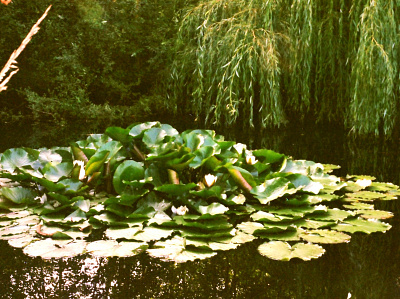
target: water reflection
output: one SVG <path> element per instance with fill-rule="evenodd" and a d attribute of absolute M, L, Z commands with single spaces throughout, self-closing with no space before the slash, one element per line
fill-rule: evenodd
<path fill-rule="evenodd" d="M 21 250 L 12 248 L 4 241 L 0 241 L 0 298 L 7 298 L 347 298 L 350 292 L 352 298 L 400 298 L 400 267 L 398 263 L 400 250 L 400 205 L 398 201 L 378 203 L 376 207 L 394 212 L 397 216 L 389 222 L 394 226 L 388 233 L 367 235 L 355 234 L 349 244 L 324 246 L 327 251 L 323 257 L 312 262 L 293 261 L 289 263 L 273 261 L 263 257 L 257 253 L 257 242 L 245 245 L 234 251 L 220 253 L 211 259 L 176 265 L 172 263 L 163 262 L 145 255 L 128 258 L 95 258 L 86 256 L 70 259 L 44 261 L 39 258 L 32 259 L 24 255 Z M 283 130 L 263 133 L 261 138 L 257 132 L 248 137 L 242 132 L 231 132 L 227 138 L 250 144 L 252 148 L 266 147 L 291 155 L 297 159 L 307 159 L 319 162 L 338 164 L 342 165 L 341 176 L 347 173 L 375 175 L 378 180 L 399 183 L 398 143 L 394 141 L 386 142 L 372 138 L 356 141 L 340 131 L 329 128 L 320 128 L 311 130 L 300 128 Z M 42 133 L 37 136 L 22 130 L 20 134 L 29 134 L 32 144 L 11 143 L 11 139 L 3 141 L 2 148 L 24 145 L 34 147 L 60 144 L 58 140 L 42 141 L 54 133 L 37 130 Z M 12 137 L 17 134 L 7 131 Z"/>

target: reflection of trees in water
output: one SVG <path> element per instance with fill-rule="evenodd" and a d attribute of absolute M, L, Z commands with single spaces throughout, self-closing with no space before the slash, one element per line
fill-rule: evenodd
<path fill-rule="evenodd" d="M 0 277 L 2 298 L 346 298 L 349 292 L 356 298 L 392 298 L 399 291 L 396 285 L 396 277 L 400 276 L 400 268 L 395 264 L 399 257 L 398 249 L 399 243 L 396 237 L 400 231 L 394 230 L 386 234 L 367 235 L 354 235 L 351 243 L 327 246 L 327 253 L 320 259 L 309 262 L 295 260 L 287 263 L 270 260 L 259 255 L 256 250 L 256 244 L 247 244 L 234 251 L 224 252 L 211 259 L 175 265 L 169 262 L 163 262 L 145 255 L 128 258 L 96 258 L 85 256 L 69 259 L 44 261 L 39 258 L 32 259 L 24 255 L 21 250 L 13 249 L 4 242 L 0 243 L 2 250 L 0 254 Z"/>
<path fill-rule="evenodd" d="M 400 275 L 399 257 L 400 239 L 400 203 L 397 201 L 377 202 L 377 208 L 394 212 L 396 217 L 388 221 L 394 226 L 388 233 L 370 235 L 354 234 L 350 243 L 326 246 L 326 254 L 317 260 L 308 262 L 294 260 L 288 263 L 270 260 L 257 254 L 257 243 L 247 244 L 236 250 L 220 253 L 211 259 L 176 265 L 143 255 L 130 258 L 96 258 L 85 256 L 69 259 L 44 261 L 39 258 L 32 259 L 24 255 L 21 250 L 12 248 L 4 241 L 0 241 L 0 298 L 7 298 L 268 298 L 346 298 L 349 292 L 356 298 L 393 298 L 400 297 L 398 282 Z M 374 175 L 380 181 L 390 181 L 399 184 L 398 145 L 394 142 L 384 142 L 380 140 L 363 138 L 355 140 L 341 131 L 322 127 L 310 129 L 300 128 L 252 133 L 250 137 L 242 132 L 235 132 L 237 135 L 226 136 L 226 140 L 235 140 L 248 144 L 253 148 L 269 148 L 292 156 L 297 159 L 306 159 L 324 163 L 341 164 L 340 176 L 348 173 Z"/>

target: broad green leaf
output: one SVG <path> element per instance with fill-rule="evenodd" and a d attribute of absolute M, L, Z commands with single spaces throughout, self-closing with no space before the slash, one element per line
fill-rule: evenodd
<path fill-rule="evenodd" d="M 307 218 L 314 220 L 327 221 L 332 221 L 330 220 L 337 221 L 342 221 L 347 218 L 354 215 L 353 212 L 349 211 L 342 210 L 335 208 L 333 209 L 329 209 L 325 212 L 320 211 L 307 215 Z"/>
<path fill-rule="evenodd" d="M 147 252 L 150 256 L 160 258 L 167 261 L 172 261 L 178 263 L 190 261 L 193 261 L 197 259 L 204 259 L 209 258 L 217 254 L 213 250 L 207 246 L 199 247 L 192 247 L 186 245 L 186 239 L 178 236 L 174 236 L 173 238 L 165 241 L 159 241 L 154 244 L 151 249 L 147 249 Z"/>
<path fill-rule="evenodd" d="M 48 163 L 57 164 L 62 162 L 62 156 L 56 152 L 50 149 L 45 149 L 47 150 L 41 150 L 38 158 L 40 162 L 44 165 Z"/>
<path fill-rule="evenodd" d="M 81 240 L 70 241 L 68 240 L 58 240 L 46 239 L 31 243 L 23 249 L 24 253 L 30 256 L 35 257 L 39 256 L 45 259 L 60 258 L 69 257 L 73 257 L 84 253 L 86 245 L 86 242 Z"/>
<path fill-rule="evenodd" d="M 9 239 L 8 242 L 9 245 L 15 248 L 21 248 L 25 247 L 31 243 L 35 241 L 40 240 L 30 234 L 25 234 L 22 236 L 17 238 Z"/>
<path fill-rule="evenodd" d="M 147 122 L 135 126 L 131 128 L 130 132 L 129 130 L 129 135 L 135 138 L 139 138 L 143 136 L 143 133 L 154 126 L 159 125 L 159 122 Z"/>
<path fill-rule="evenodd" d="M 294 188 L 290 188 L 290 181 L 282 177 L 272 178 L 274 179 L 267 180 L 262 184 L 257 186 L 251 190 L 251 193 L 259 200 L 261 204 L 266 204 L 272 201 L 285 195 L 294 193 L 298 190 Z"/>
<path fill-rule="evenodd" d="M 137 225 L 139 226 L 134 226 L 126 228 L 118 228 L 120 227 L 109 228 L 105 231 L 105 235 L 107 238 L 116 240 L 119 239 L 135 239 L 135 235 L 143 229 L 142 225 Z"/>
<path fill-rule="evenodd" d="M 105 133 L 113 139 L 118 141 L 122 143 L 122 144 L 126 144 L 130 141 L 132 137 L 129 134 L 130 130 L 128 129 L 124 129 L 120 127 L 108 127 L 105 132 Z"/>
<path fill-rule="evenodd" d="M 118 194 L 122 194 L 126 188 L 126 184 L 123 183 L 123 181 L 131 181 L 140 180 L 144 178 L 144 171 L 143 164 L 132 160 L 126 160 L 119 165 L 116 170 L 113 177 L 113 185 L 115 190 Z"/>
<path fill-rule="evenodd" d="M 260 229 L 264 229 L 264 225 L 260 223 L 256 222 L 243 222 L 239 224 L 238 223 L 237 228 L 244 232 L 248 234 L 253 235 L 255 231 Z"/>
<path fill-rule="evenodd" d="M 35 198 L 37 195 L 37 193 L 30 189 L 22 187 L 12 187 L 14 188 L 2 187 L 1 190 L 2 195 L 6 198 L 17 204 L 32 203 L 33 203 Z"/>
<path fill-rule="evenodd" d="M 329 230 L 308 230 L 310 231 L 305 231 L 301 233 L 300 232 L 300 237 L 306 241 L 313 243 L 332 244 L 342 243 L 346 243 L 350 241 L 351 237 L 348 235 L 337 231 Z"/>
<path fill-rule="evenodd" d="M 74 158 L 74 160 L 82 161 L 86 164 L 88 162 L 88 158 L 87 157 L 83 151 L 79 146 L 77 143 L 71 143 L 70 145 Z"/>
<path fill-rule="evenodd" d="M 25 233 L 32 229 L 30 225 L 11 225 L 9 226 L 1 227 L 0 230 L 0 239 L 5 239 L 9 236 L 19 235 Z"/>
<path fill-rule="evenodd" d="M 54 182 L 58 182 L 61 178 L 68 177 L 70 174 L 73 168 L 73 164 L 69 162 L 64 162 L 54 165 L 50 164 L 52 163 L 45 164 L 47 165 L 42 169 L 45 178 L 50 181 Z"/>
<path fill-rule="evenodd" d="M 215 202 L 207 206 L 202 206 L 201 204 L 198 208 L 198 211 L 202 214 L 208 214 L 212 215 L 223 214 L 230 209 L 228 208 L 223 205 Z"/>
<path fill-rule="evenodd" d="M 375 210 L 371 210 L 372 209 L 368 210 L 358 210 L 357 209 L 356 214 L 365 219 L 388 219 L 393 217 L 395 215 L 391 212 L 387 211 Z"/>
<path fill-rule="evenodd" d="M 385 232 L 391 228 L 391 225 L 373 219 L 365 220 L 359 218 L 357 219 L 349 219 L 332 227 L 332 229 L 339 231 L 348 232 L 350 233 L 361 232 L 369 234 L 375 232 Z"/>
<path fill-rule="evenodd" d="M 64 218 L 64 221 L 73 222 L 79 222 L 83 221 L 87 219 L 85 212 L 80 209 L 75 210 L 75 211 Z"/>
<path fill-rule="evenodd" d="M 93 242 L 89 243 L 86 247 L 87 252 L 94 256 L 105 257 L 127 257 L 136 255 L 140 253 L 144 250 L 148 248 L 147 243 L 141 242 L 119 242 L 112 240 L 100 240 Z"/>
<path fill-rule="evenodd" d="M 263 255 L 269 258 L 276 260 L 284 261 L 288 261 L 294 258 L 299 258 L 306 261 L 319 257 L 324 254 L 325 250 L 321 246 L 313 244 L 296 243 L 295 245 L 291 246 L 288 243 L 280 241 L 273 241 L 261 244 L 258 248 L 258 251 Z"/>
<path fill-rule="evenodd" d="M 135 240 L 147 242 L 168 238 L 173 232 L 173 230 L 168 229 L 164 229 L 153 227 L 146 227 L 135 235 L 133 238 Z"/>
<path fill-rule="evenodd" d="M 85 172 L 86 176 L 92 175 L 93 174 L 99 170 L 104 164 L 110 154 L 110 151 L 106 150 L 101 151 L 99 150 L 90 158 L 85 167 Z"/>
<path fill-rule="evenodd" d="M 259 149 L 261 150 L 255 150 L 252 152 L 255 157 L 260 160 L 264 163 L 272 163 L 281 162 L 285 156 L 285 155 L 275 152 L 271 150 L 263 149 Z"/>
<path fill-rule="evenodd" d="M 2 169 L 8 171 L 8 172 L 13 173 L 16 168 L 20 168 L 24 166 L 30 166 L 35 160 L 36 162 L 36 158 L 30 154 L 25 150 L 21 148 L 13 148 L 5 151 L 1 156 L 0 162 L 1 164 Z"/>
<path fill-rule="evenodd" d="M 77 201 L 76 201 L 73 206 L 78 208 L 84 212 L 88 212 L 90 208 L 90 200 L 87 200 L 81 199 Z"/>
<path fill-rule="evenodd" d="M 147 145 L 146 146 L 150 148 L 160 145 L 164 138 L 167 134 L 163 129 L 159 128 L 152 128 L 144 132 L 143 138 L 143 142 Z"/>
<path fill-rule="evenodd" d="M 188 183 L 190 184 L 165 184 L 161 186 L 156 187 L 155 190 L 161 192 L 169 194 L 174 196 L 178 196 L 182 195 L 187 192 L 197 187 L 197 184 L 193 183 Z"/>

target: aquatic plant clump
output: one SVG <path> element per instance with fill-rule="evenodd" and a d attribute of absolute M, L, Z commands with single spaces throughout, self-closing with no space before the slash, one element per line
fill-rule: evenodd
<path fill-rule="evenodd" d="M 293 258 L 308 260 L 321 256 L 325 251 L 321 244 L 349 243 L 352 233 L 386 232 L 391 226 L 381 220 L 393 217 L 391 212 L 374 210 L 373 200 L 392 200 L 400 193 L 399 187 L 389 183 L 379 183 L 369 176 L 349 176 L 342 178 L 330 174 L 338 166 L 293 159 L 268 149 L 250 150 L 244 144 L 228 141 L 211 130 L 191 130 L 180 133 L 169 125 L 156 122 L 147 122 L 125 128 L 109 127 L 104 134 L 94 134 L 67 147 L 55 147 L 50 149 L 12 148 L 1 154 L 0 239 L 5 240 L 13 247 L 22 248 L 27 255 L 48 258 L 70 257 L 86 253 L 96 256 L 131 256 L 145 252 L 151 256 L 174 262 L 182 262 L 213 257 L 218 251 L 234 249 L 244 243 L 259 239 L 259 253 L 272 259 L 288 261 Z"/>

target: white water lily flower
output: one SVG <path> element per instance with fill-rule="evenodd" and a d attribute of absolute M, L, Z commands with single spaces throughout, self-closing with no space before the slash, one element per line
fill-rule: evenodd
<path fill-rule="evenodd" d="M 79 176 L 79 180 L 81 180 L 85 178 L 85 172 L 84 165 L 84 161 L 78 160 L 74 160 L 73 163 L 74 167 L 75 165 L 79 165 L 80 167 Z"/>
<path fill-rule="evenodd" d="M 176 209 L 173 205 L 171 208 L 172 213 L 178 215 L 182 216 L 186 214 L 189 210 L 186 206 L 181 206 L 177 208 Z"/>
<path fill-rule="evenodd" d="M 47 200 L 47 198 L 46 194 L 42 194 L 44 195 L 40 197 L 40 196 L 35 197 L 35 201 L 36 200 L 40 202 L 40 204 L 44 204 Z"/>
<path fill-rule="evenodd" d="M 207 174 L 207 176 L 206 174 L 204 178 L 205 184 L 208 188 L 209 187 L 213 186 L 217 180 L 218 177 L 211 174 Z"/>
<path fill-rule="evenodd" d="M 246 163 L 250 165 L 252 165 L 256 164 L 257 161 L 256 157 L 252 155 L 248 155 L 247 157 L 246 155 Z"/>
<path fill-rule="evenodd" d="M 360 186 L 365 188 L 366 187 L 370 186 L 372 184 L 372 180 L 366 179 L 358 179 L 355 183 Z"/>

